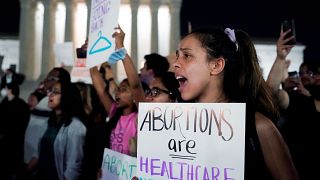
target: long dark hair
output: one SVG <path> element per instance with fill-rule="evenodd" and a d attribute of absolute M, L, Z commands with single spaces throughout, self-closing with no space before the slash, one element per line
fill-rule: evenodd
<path fill-rule="evenodd" d="M 86 123 L 86 119 L 87 117 L 83 107 L 83 103 L 81 97 L 79 89 L 77 88 L 75 84 L 71 83 L 70 79 L 70 75 L 69 72 L 62 68 L 55 68 L 55 70 L 59 71 L 59 76 L 58 74 L 59 80 L 56 82 L 61 84 L 61 96 L 60 107 L 62 112 L 61 115 L 61 119 L 64 125 L 67 126 L 71 123 L 72 119 L 72 117 L 76 117 L 80 119 L 84 124 Z"/>
<path fill-rule="evenodd" d="M 123 114 L 123 110 L 125 109 L 121 108 L 117 108 L 115 113 L 109 120 L 107 124 L 107 128 L 106 132 L 107 136 L 107 142 L 110 142 L 110 138 L 111 136 L 112 130 L 116 128 L 118 122 Z M 129 84 L 128 79 L 124 79 L 121 83 L 126 83 L 129 87 Z M 134 104 L 132 111 L 133 112 L 137 112 L 138 110 L 136 106 Z M 107 143 L 106 147 L 109 148 L 110 148 L 110 143 Z M 110 118 L 110 115 L 109 116 Z"/>
<path fill-rule="evenodd" d="M 260 68 L 259 62 L 254 45 L 248 34 L 240 30 L 235 31 L 236 43 L 231 41 L 227 34 L 220 28 L 210 28 L 206 29 L 197 29 L 187 36 L 193 36 L 199 40 L 202 44 L 202 47 L 206 49 L 208 54 L 208 59 L 209 61 L 215 58 L 223 57 L 225 60 L 223 87 L 224 92 L 226 96 L 230 101 L 247 103 L 248 106 L 254 110 L 258 111 L 273 120 L 278 118 L 278 111 L 270 89 L 263 78 L 262 72 Z"/>
<path fill-rule="evenodd" d="M 168 72 L 163 73 L 159 76 L 158 76 L 163 84 L 168 90 L 171 94 L 169 96 L 171 101 L 176 101 L 181 99 L 181 97 L 178 87 L 179 89 L 179 83 L 177 79 L 176 80 L 175 76 L 173 72 L 166 71 Z"/>

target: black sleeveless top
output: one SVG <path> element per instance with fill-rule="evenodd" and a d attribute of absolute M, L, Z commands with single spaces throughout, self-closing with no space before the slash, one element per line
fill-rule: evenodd
<path fill-rule="evenodd" d="M 247 105 L 246 116 L 246 127 L 245 148 L 245 180 L 271 180 L 273 179 L 265 163 L 261 148 L 259 139 L 257 134 L 255 122 L 255 111 Z"/>

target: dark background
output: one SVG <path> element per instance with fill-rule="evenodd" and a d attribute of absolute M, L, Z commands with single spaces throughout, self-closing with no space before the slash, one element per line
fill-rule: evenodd
<path fill-rule="evenodd" d="M 187 22 L 190 21 L 193 28 L 205 26 L 219 26 L 245 30 L 253 39 L 262 40 L 275 41 L 279 35 L 281 22 L 286 19 L 295 19 L 296 31 L 296 36 L 298 43 L 306 45 L 305 56 L 305 60 L 310 61 L 320 61 L 319 45 L 320 35 L 319 31 L 320 27 L 320 9 L 315 5 L 316 1 L 311 2 L 306 0 L 302 1 L 284 0 L 267 0 L 261 1 L 257 0 L 253 1 L 247 0 L 183 0 L 181 11 L 181 36 L 185 35 L 188 31 L 187 26 Z M 19 0 L 4 0 L 1 2 L 0 13 L 0 35 L 18 36 L 19 32 L 20 5 Z"/>
<path fill-rule="evenodd" d="M 188 30 L 187 22 L 190 21 L 192 25 L 192 28 L 207 26 L 216 26 L 229 27 L 235 29 L 241 29 L 247 32 L 253 39 L 257 40 L 276 41 L 279 36 L 281 27 L 281 21 L 288 19 L 295 19 L 296 37 L 298 42 L 307 46 L 304 55 L 306 61 L 320 61 L 319 45 L 320 15 L 320 10 L 314 3 L 306 1 L 275 0 L 254 1 L 244 0 L 183 0 L 181 12 L 181 32 L 182 36 L 186 34 Z"/>
<path fill-rule="evenodd" d="M 19 0 L 2 0 L 0 4 L 0 35 L 9 36 L 18 36 L 19 32 L 19 28 L 20 10 L 20 5 Z"/>

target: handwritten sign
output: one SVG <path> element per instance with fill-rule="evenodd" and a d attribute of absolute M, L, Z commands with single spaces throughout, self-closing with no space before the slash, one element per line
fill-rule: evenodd
<path fill-rule="evenodd" d="M 145 180 L 155 179 L 159 180 L 176 179 L 184 180 L 195 179 L 211 179 L 240 180 L 244 179 L 245 132 L 245 104 L 237 103 L 139 103 L 138 138 L 137 173 L 139 178 Z"/>
<path fill-rule="evenodd" d="M 87 54 L 87 66 L 89 68 L 107 61 L 111 53 L 115 51 L 114 39 L 111 35 L 115 32 L 114 28 L 118 26 L 118 20 L 120 5 L 120 0 L 92 0 L 91 7 L 90 21 L 89 34 Z"/>
<path fill-rule="evenodd" d="M 105 180 L 127 180 L 132 179 L 132 177 L 136 176 L 136 165 L 137 159 L 133 157 L 113 151 L 109 149 L 105 148 L 104 153 L 102 165 L 103 176 L 102 179 Z"/>
<path fill-rule="evenodd" d="M 54 45 L 54 49 L 55 55 L 60 64 L 66 66 L 73 66 L 75 57 L 75 50 L 72 42 L 65 42 L 63 43 L 55 43 Z"/>

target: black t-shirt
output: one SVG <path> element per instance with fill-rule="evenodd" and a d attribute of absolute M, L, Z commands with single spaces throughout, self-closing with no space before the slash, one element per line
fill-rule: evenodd
<path fill-rule="evenodd" d="M 54 148 L 54 143 L 57 135 L 62 125 L 61 120 L 59 124 L 54 119 L 51 124 L 50 122 L 49 125 L 42 138 L 40 142 L 40 150 L 38 164 L 39 170 L 37 175 L 37 179 L 48 180 L 55 180 L 59 179 L 58 176 L 55 163 Z"/>
<path fill-rule="evenodd" d="M 6 97 L 1 101 L 0 106 L 0 179 L 2 179 L 2 174 L 13 174 L 22 167 L 23 163 L 24 141 L 24 136 L 27 125 L 29 121 L 30 115 L 29 108 L 25 101 L 18 97 L 14 97 L 11 101 Z"/>
<path fill-rule="evenodd" d="M 319 145 L 320 139 L 320 112 L 317 112 L 314 102 L 314 99 L 311 97 L 307 97 L 302 95 L 296 94 L 289 94 L 289 104 L 288 108 L 284 111 L 283 116 L 285 118 L 285 122 L 282 127 L 281 132 L 288 146 L 295 165 L 297 169 L 301 179 L 311 179 L 316 177 L 317 168 L 313 165 L 318 163 L 320 160 L 320 150 Z"/>
<path fill-rule="evenodd" d="M 247 104 L 246 119 L 246 127 L 245 148 L 245 180 L 268 180 L 272 179 L 271 175 L 267 167 L 266 166 L 262 152 L 256 128 L 255 119 L 255 110 Z"/>

